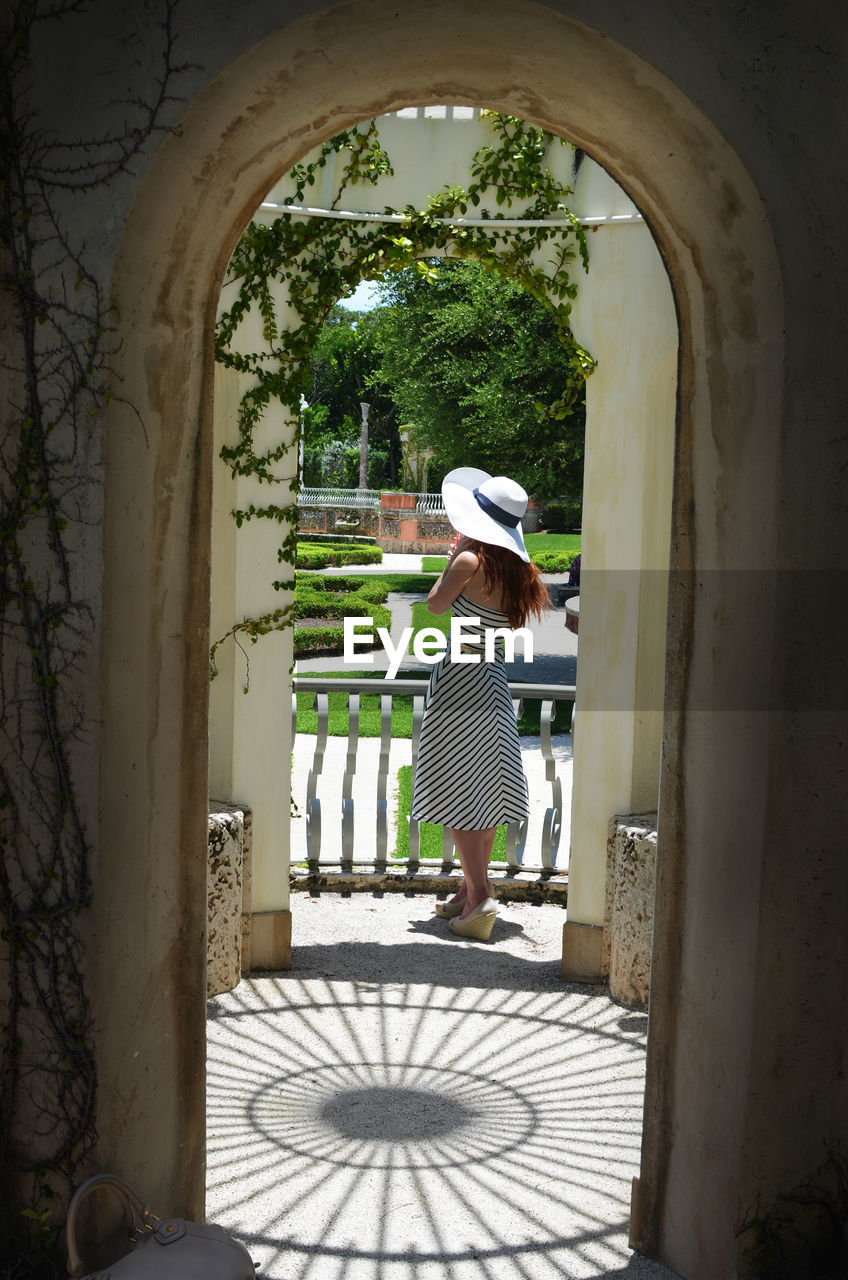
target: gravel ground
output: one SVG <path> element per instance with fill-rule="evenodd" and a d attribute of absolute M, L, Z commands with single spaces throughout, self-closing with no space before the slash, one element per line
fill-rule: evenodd
<path fill-rule="evenodd" d="M 265 1280 L 541 1280 L 626 1277 L 636 1280 L 673 1280 L 673 1273 L 627 1248 L 630 1187 L 639 1165 L 647 1017 L 613 1002 L 602 988 L 564 984 L 559 977 L 563 909 L 555 904 L 503 904 L 489 944 L 460 941 L 432 912 L 432 899 L 395 894 L 298 894 L 293 895 L 293 967 L 291 972 L 252 978 L 209 1002 L 208 1127 L 208 1214 L 246 1242 Z M 538 628 L 534 668 L 517 662 L 511 679 L 573 682 L 577 642 L 564 627 L 564 610 L 551 610 Z M 339 669 L 339 657 L 298 662 L 298 671 Z M 297 743 L 295 774 L 308 768 L 312 742 Z M 406 624 L 412 601 L 397 597 L 393 630 Z M 558 743 L 559 769 L 570 776 L 570 740 Z M 362 741 L 362 781 L 373 778 L 375 764 Z M 382 569 L 417 569 L 421 561 L 410 557 Z M 327 772 L 339 776 L 343 761 L 333 759 Z"/>
<path fill-rule="evenodd" d="M 265 1280 L 551 1280 L 566 1277 L 671 1278 L 673 1273 L 627 1248 L 630 1179 L 638 1171 L 647 1017 L 613 1002 L 602 988 L 563 984 L 558 975 L 563 910 L 553 904 L 504 906 L 487 945 L 455 939 L 424 897 L 295 894 L 293 967 L 291 972 L 253 978 L 209 1002 L 208 1137 L 208 1214 L 246 1242 Z"/>

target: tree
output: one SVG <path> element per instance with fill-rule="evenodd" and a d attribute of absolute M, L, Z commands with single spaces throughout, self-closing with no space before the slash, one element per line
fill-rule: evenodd
<path fill-rule="evenodd" d="M 559 403 L 567 378 L 567 361 L 553 313 L 512 280 L 473 260 L 439 259 L 385 277 L 381 292 L 385 304 L 374 324 L 374 338 L 381 357 L 372 378 L 390 391 L 402 421 L 409 425 L 415 444 L 432 449 L 438 472 L 459 465 L 477 465 L 494 473 L 512 475 L 538 499 L 581 492 L 586 405 L 583 398 L 571 413 Z"/>
<path fill-rule="evenodd" d="M 357 312 L 335 306 L 320 331 L 310 362 L 311 385 L 307 386 L 306 395 L 309 406 L 304 416 L 304 438 L 307 449 L 324 449 L 339 442 L 353 446 L 359 443 L 361 424 L 360 402 L 370 403 L 369 436 L 372 444 L 382 442 L 388 454 L 389 483 L 396 483 L 400 459 L 396 404 L 376 375 L 380 357 L 376 337 L 381 321 L 380 314 Z"/>

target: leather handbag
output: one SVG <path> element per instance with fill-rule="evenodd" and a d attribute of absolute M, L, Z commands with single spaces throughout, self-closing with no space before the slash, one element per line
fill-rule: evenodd
<path fill-rule="evenodd" d="M 218 1225 L 197 1223 L 178 1218 L 159 1219 L 140 1199 L 126 1182 L 112 1174 L 100 1174 L 87 1179 L 75 1192 L 69 1207 L 66 1229 L 69 1275 L 77 1280 L 255 1280 L 254 1265 L 246 1249 Z M 97 1187 L 107 1187 L 117 1194 L 122 1203 L 130 1228 L 131 1251 L 110 1266 L 85 1274 L 76 1241 L 76 1223 L 81 1204 Z"/>

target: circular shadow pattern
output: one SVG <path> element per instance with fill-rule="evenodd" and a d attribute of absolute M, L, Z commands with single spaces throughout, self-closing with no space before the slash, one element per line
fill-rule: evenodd
<path fill-rule="evenodd" d="M 397 1142 L 446 1135 L 466 1125 L 474 1116 L 465 1106 L 427 1090 L 385 1086 L 346 1089 L 326 1100 L 320 1110 L 320 1120 L 346 1137 L 363 1140 Z"/>
<path fill-rule="evenodd" d="M 280 1149 L 339 1166 L 365 1168 L 418 1168 L 453 1167 L 492 1159 L 527 1142 L 537 1125 L 535 1107 L 516 1089 L 492 1078 L 442 1067 L 359 1062 L 316 1066 L 267 1083 L 254 1094 L 249 1107 L 251 1125 Z M 412 1081 L 408 1085 L 397 1080 L 399 1072 Z"/>

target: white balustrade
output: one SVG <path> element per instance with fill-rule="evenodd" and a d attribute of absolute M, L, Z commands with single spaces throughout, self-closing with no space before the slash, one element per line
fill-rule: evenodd
<path fill-rule="evenodd" d="M 368 489 L 316 488 L 304 488 L 299 491 L 296 504 L 301 507 L 330 507 L 360 509 L 376 509 L 381 507 L 381 491 Z M 445 513 L 441 493 L 414 494 L 416 501 L 415 509 L 417 514 L 437 515 Z"/>
<path fill-rule="evenodd" d="M 380 491 L 368 489 L 318 488 L 304 488 L 298 492 L 297 505 L 303 507 L 320 507 L 325 506 L 361 509 L 380 507 Z"/>
<path fill-rule="evenodd" d="M 445 515 L 445 510 L 442 498 L 441 493 L 416 494 L 416 513 L 430 515 Z"/>
<path fill-rule="evenodd" d="M 300 676 L 293 679 L 292 716 L 296 723 L 296 693 L 314 693 L 318 718 L 317 735 L 306 787 L 306 837 L 307 865 L 310 872 L 333 870 L 351 873 L 356 868 L 366 868 L 377 873 L 404 869 L 413 874 L 423 870 L 446 874 L 457 866 L 449 830 L 443 828 L 442 859 L 421 858 L 420 823 L 409 818 L 409 858 L 389 857 L 388 785 L 390 764 L 392 700 L 395 695 L 413 695 L 413 716 L 411 749 L 413 772 L 417 756 L 427 683 L 426 679 L 340 679 Z M 551 787 L 538 840 L 532 849 L 527 848 L 528 822 L 506 826 L 506 873 L 537 872 L 543 877 L 557 872 L 564 821 L 562 784 L 553 747 L 552 724 L 558 702 L 574 703 L 575 686 L 516 683 L 511 685 L 515 713 L 519 716 L 523 699 L 541 700 L 540 745 L 544 771 L 544 786 Z M 328 734 L 329 692 L 341 692 L 348 696 L 349 726 L 344 752 L 345 763 L 341 783 L 341 829 L 331 834 L 322 820 L 321 781 L 338 783 L 324 774 Z M 381 731 L 378 763 L 373 781 L 376 804 L 376 824 L 372 803 L 366 819 L 357 812 L 354 782 L 359 754 L 360 696 L 365 693 L 379 694 Z"/>

